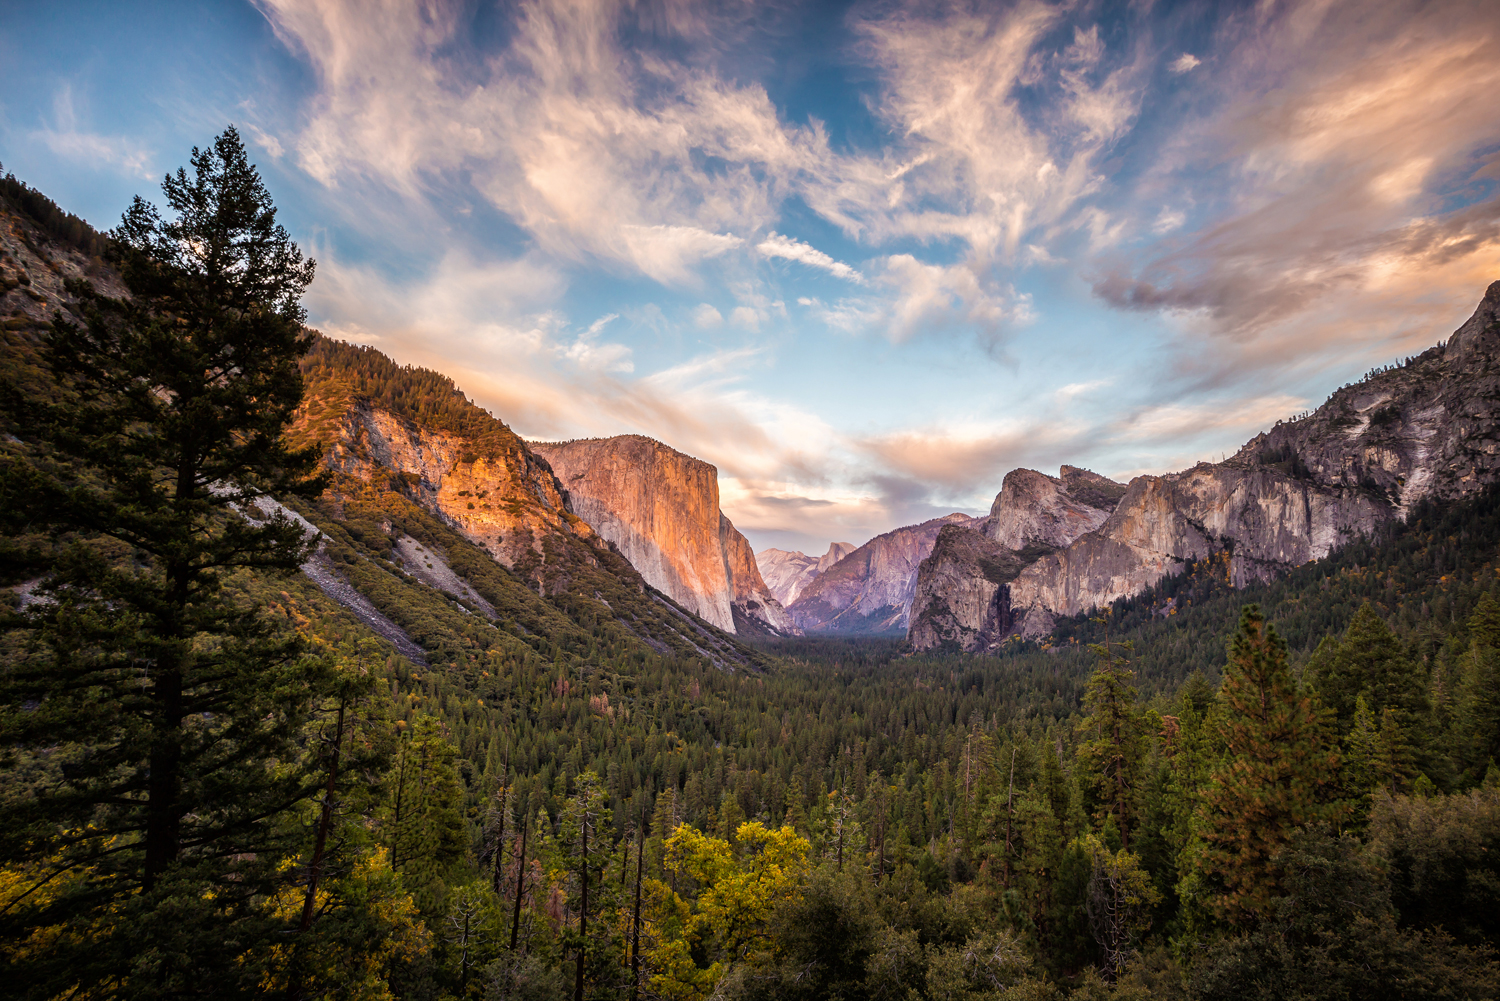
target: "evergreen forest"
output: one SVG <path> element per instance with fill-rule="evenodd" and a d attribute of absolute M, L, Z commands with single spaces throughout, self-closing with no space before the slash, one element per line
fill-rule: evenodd
<path fill-rule="evenodd" d="M 1500 994 L 1500 495 L 1416 506 L 1405 519 L 1268 583 L 1233 589 L 1224 551 L 1140 595 L 992 655 L 914 654 L 899 639 L 683 639 L 670 626 L 686 614 L 559 550 L 569 585 L 540 589 L 525 568 L 506 568 L 426 508 L 401 477 L 363 479 L 323 468 L 320 431 L 352 399 L 466 438 L 477 455 L 524 447 L 446 379 L 309 332 L 300 299 L 316 272 L 286 232 L 232 128 L 164 183 L 165 214 L 139 198 L 104 236 L 12 178 L 0 187 L 4 210 L 30 233 L 114 268 L 131 295 L 113 299 L 81 279 L 69 283 L 76 304 L 44 324 L 7 324 L 0 420 L 0 974 L 16 998 L 884 999 L 950 1001 L 1073 999 L 1490 998 Z M 315 552 L 403 637 L 397 643 L 300 572 Z M 410 539 L 469 583 L 462 601 L 398 568 L 396 542 Z"/>

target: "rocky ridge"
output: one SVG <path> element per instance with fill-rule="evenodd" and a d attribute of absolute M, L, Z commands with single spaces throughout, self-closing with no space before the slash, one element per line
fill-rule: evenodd
<path fill-rule="evenodd" d="M 1135 594 L 1213 554 L 1227 553 L 1230 582 L 1237 586 L 1271 577 L 1286 569 L 1328 555 L 1340 542 L 1402 516 L 1420 499 L 1460 499 L 1500 479 L 1500 282 L 1495 282 L 1470 318 L 1445 343 L 1337 390 L 1314 412 L 1258 435 L 1227 460 L 1168 475 L 1136 477 L 1097 525 L 1066 541 L 994 526 L 994 514 L 1011 509 L 1035 528 L 1087 525 L 1106 509 L 1093 500 L 1081 501 L 1093 514 L 1065 503 L 1030 473 L 1018 479 L 1010 501 L 1003 486 L 987 526 L 958 528 L 983 537 L 984 542 L 954 534 L 921 571 L 910 637 L 916 649 L 990 649 L 1012 636 L 1035 637 L 1050 631 L 1054 616 L 1077 614 Z M 1028 550 L 1017 543 L 1034 539 L 1049 544 Z M 1025 563 L 1017 571 L 1005 552 Z"/>
<path fill-rule="evenodd" d="M 945 526 L 935 542 L 932 555 L 920 565 L 915 583 L 908 636 L 918 650 L 951 647 L 976 650 L 1010 635 L 1016 622 L 1009 585 L 1033 562 L 1102 527 L 1128 488 L 1088 470 L 1064 465 L 1056 478 L 1027 468 L 1008 472 L 987 518 Z"/>
<path fill-rule="evenodd" d="M 446 379 L 423 370 L 401 369 L 376 351 L 319 338 L 303 364 L 307 398 L 292 431 L 293 439 L 322 447 L 326 466 L 335 473 L 333 496 L 354 499 L 363 483 L 377 494 L 391 491 L 430 514 L 542 596 L 558 598 L 573 609 L 592 603 L 596 617 L 613 618 L 656 652 L 700 656 L 727 670 L 747 661 L 744 650 L 691 615 L 668 595 L 658 594 L 618 550 L 579 516 L 550 466 L 507 426 L 467 401 Z M 377 545 L 392 567 L 492 621 L 506 617 L 438 550 L 383 524 Z M 416 410 L 420 420 L 380 402 L 390 396 L 406 411 Z"/>
<path fill-rule="evenodd" d="M 469 401 L 446 376 L 397 364 L 377 351 L 313 334 L 311 349 L 301 362 L 305 391 L 303 405 L 287 433 L 293 444 L 317 447 L 334 477 L 324 497 L 300 514 L 260 498 L 323 537 L 302 570 L 311 582 L 414 663 L 425 663 L 429 652 L 398 620 L 423 622 L 401 604 L 402 580 L 445 596 L 446 606 L 483 621 L 483 629 L 523 638 L 528 650 L 554 639 L 577 648 L 580 636 L 605 635 L 615 628 L 659 654 L 705 661 L 725 670 L 764 665 L 761 655 L 699 619 L 656 590 L 575 512 L 551 469 L 505 424 Z M 84 278 L 109 296 L 127 295 L 117 275 L 101 257 L 109 241 L 38 194 L 31 198 L 49 211 L 39 216 L 0 190 L 0 326 L 6 367 L 19 385 L 46 382 L 37 357 L 45 329 L 57 310 L 77 323 L 76 302 L 65 282 Z M 754 562 L 747 542 L 732 555 L 738 590 L 754 596 Z M 420 530 L 425 542 L 407 535 L 393 520 Z"/>
<path fill-rule="evenodd" d="M 784 607 L 790 606 L 813 579 L 856 549 L 853 543 L 834 542 L 821 558 L 799 552 L 769 548 L 754 555 L 763 579 L 773 595 Z"/>
<path fill-rule="evenodd" d="M 746 631 L 785 634 L 796 632 L 791 619 L 763 580 L 748 542 L 720 511 L 716 467 L 638 434 L 558 443 L 529 443 L 531 451 L 546 461 L 567 493 L 571 509 L 612 545 L 641 573 L 645 580 L 700 617 L 728 632 Z"/>
<path fill-rule="evenodd" d="M 816 575 L 787 609 L 797 627 L 806 632 L 880 633 L 907 629 L 920 564 L 932 551 L 940 530 L 949 525 L 967 526 L 977 520 L 959 512 L 916 525 L 903 527 L 873 538 Z"/>

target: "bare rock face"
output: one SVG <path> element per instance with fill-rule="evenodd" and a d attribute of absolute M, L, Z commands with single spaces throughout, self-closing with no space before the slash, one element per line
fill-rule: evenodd
<path fill-rule="evenodd" d="M 983 534 L 1010 550 L 1021 550 L 1033 545 L 1053 547 L 1066 546 L 1082 535 L 1100 527 L 1126 491 L 1126 486 L 1089 471 L 1063 465 L 1058 478 L 1027 469 L 1017 469 L 1006 475 Z"/>
<path fill-rule="evenodd" d="M 1281 571 L 1327 555 L 1339 542 L 1370 530 L 1394 515 L 1391 503 L 1364 491 L 1295 480 L 1275 469 L 1204 464 L 1186 472 L 1159 477 L 1138 477 L 1109 520 L 1098 531 L 1082 537 L 1069 547 L 1042 557 L 1022 572 L 1011 587 L 1011 601 L 1018 608 L 1040 607 L 1055 615 L 1072 615 L 1138 593 L 1164 577 L 1225 548 L 1231 548 L 1230 575 L 1235 586 L 1266 580 Z"/>
<path fill-rule="evenodd" d="M 944 526 L 932 554 L 919 568 L 911 611 L 909 637 L 918 649 L 948 649 L 975 652 L 993 649 L 1027 624 L 1012 613 L 1015 579 L 1036 559 L 1068 545 L 1102 526 L 1127 490 L 1126 486 L 1086 470 L 1064 465 L 1056 478 L 1028 469 L 1016 469 L 1006 475 L 989 517 L 966 526 Z M 1029 606 L 1021 604 L 1022 620 Z"/>
<path fill-rule="evenodd" d="M 594 536 L 592 529 L 568 509 L 566 497 L 550 469 L 533 455 L 519 438 L 511 434 L 487 455 L 474 454 L 471 443 L 459 435 L 423 427 L 364 402 L 322 398 L 309 401 L 299 421 L 305 424 L 311 415 L 333 410 L 337 426 L 325 461 L 331 469 L 366 479 L 395 476 L 413 499 L 438 515 L 510 569 L 542 558 L 544 540 L 553 533 L 564 533 L 587 540 Z"/>
<path fill-rule="evenodd" d="M 774 634 L 793 635 L 798 632 L 790 616 L 763 579 L 749 541 L 735 529 L 729 519 L 720 514 L 720 543 L 732 598 L 731 606 L 737 633 L 765 632 L 767 626 Z"/>
<path fill-rule="evenodd" d="M 771 548 L 756 554 L 756 561 L 763 579 L 773 595 L 784 606 L 790 606 L 811 581 L 857 548 L 852 543 L 832 543 L 823 557 L 814 557 L 798 552 Z"/>
<path fill-rule="evenodd" d="M 790 625 L 784 612 L 762 580 L 747 541 L 720 513 L 716 468 L 644 436 L 630 435 L 559 443 L 532 443 L 531 450 L 546 460 L 567 493 L 572 510 L 604 538 L 615 545 L 646 581 L 703 619 L 728 632 L 736 632 L 736 614 L 779 632 Z"/>
<path fill-rule="evenodd" d="M 831 544 L 827 552 L 816 560 L 816 572 L 821 573 L 825 572 L 831 567 L 859 548 L 852 543 L 836 542 Z"/>
<path fill-rule="evenodd" d="M 873 633 L 907 629 L 917 582 L 918 567 L 931 552 L 941 529 L 946 525 L 968 525 L 977 519 L 957 513 L 912 526 L 903 527 L 876 537 L 849 554 L 812 580 L 788 609 L 796 625 L 803 631 Z"/>
<path fill-rule="evenodd" d="M 1011 606 L 1009 585 L 1027 564 L 1016 551 L 990 538 L 986 531 L 959 524 L 948 524 L 941 528 L 930 556 L 920 564 L 910 617 L 909 638 L 916 649 L 979 652 L 994 648 L 1006 640 L 1016 628 L 1016 618 Z"/>
<path fill-rule="evenodd" d="M 1108 509 L 1108 481 L 1078 480 L 1084 490 L 1101 489 L 1107 493 L 1085 499 L 1062 475 L 1063 485 L 1025 470 L 1008 475 L 984 534 L 1013 548 L 1022 541 L 1058 546 L 1038 554 L 984 608 L 1007 604 L 1012 627 L 1022 636 L 1038 636 L 1051 629 L 1053 616 L 1077 614 L 1131 596 L 1212 553 L 1228 551 L 1230 580 L 1238 587 L 1326 555 L 1344 541 L 1407 514 L 1420 499 L 1460 499 L 1500 479 L 1500 282 L 1495 282 L 1473 315 L 1449 340 L 1404 363 L 1340 388 L 1316 411 L 1257 436 L 1230 459 L 1165 476 L 1139 476 Z M 988 587 L 979 583 L 981 550 L 972 540 L 947 546 L 923 576 L 922 615 L 915 617 L 911 638 L 920 650 L 954 643 L 972 650 L 992 641 L 977 625 L 992 612 L 979 609 Z M 1084 508 L 1109 513 L 1097 526 L 1063 542 L 1068 532 L 1097 516 L 1074 503 L 1081 500 Z"/>

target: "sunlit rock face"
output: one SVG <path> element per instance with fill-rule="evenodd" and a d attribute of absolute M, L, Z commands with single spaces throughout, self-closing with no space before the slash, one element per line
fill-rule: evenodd
<path fill-rule="evenodd" d="M 736 618 L 781 632 L 792 628 L 785 612 L 762 580 L 748 542 L 720 513 L 716 467 L 643 436 L 630 435 L 559 443 L 531 443 L 531 449 L 546 460 L 568 496 L 573 511 L 622 553 L 649 583 L 701 618 L 727 631 L 737 632 Z"/>
<path fill-rule="evenodd" d="M 978 519 L 957 513 L 880 535 L 849 553 L 813 579 L 788 608 L 796 625 L 806 632 L 883 633 L 907 628 L 919 567 L 931 552 L 940 530 L 946 525 L 968 525 Z"/>
<path fill-rule="evenodd" d="M 1003 583 L 996 583 L 995 554 L 969 539 L 941 547 L 923 573 L 910 637 L 919 650 L 951 645 L 980 650 L 1002 640 L 984 622 L 1031 638 L 1051 630 L 1053 616 L 1078 614 L 1136 594 L 1211 554 L 1228 551 L 1228 574 L 1235 587 L 1267 579 L 1284 570 L 1325 556 L 1343 541 L 1405 515 L 1425 498 L 1460 499 L 1500 480 L 1500 282 L 1495 282 L 1474 313 L 1445 344 L 1338 390 L 1313 413 L 1260 434 L 1223 463 L 1199 465 L 1174 475 L 1137 477 L 1107 510 L 1108 482 L 1073 480 L 1106 492 L 1081 499 L 1068 481 L 1069 466 L 1058 480 L 1022 470 L 1008 475 L 983 532 L 986 539 L 1022 557 L 1026 565 Z M 1108 510 L 1096 526 L 1066 537 Z"/>
<path fill-rule="evenodd" d="M 835 542 L 821 558 L 794 551 L 786 551 L 772 548 L 761 551 L 755 558 L 762 577 L 774 597 L 784 606 L 790 606 L 813 579 L 857 548 L 854 544 Z"/>
<path fill-rule="evenodd" d="M 320 398 L 309 401 L 301 419 L 333 409 L 334 433 L 318 435 L 329 445 L 325 461 L 331 469 L 367 479 L 396 475 L 404 492 L 490 552 L 495 559 L 510 568 L 545 558 L 544 543 L 549 534 L 561 533 L 588 540 L 595 535 L 589 525 L 569 511 L 564 493 L 549 467 L 535 456 L 519 437 L 507 433 L 485 454 L 474 454 L 472 443 L 459 435 L 422 427 L 369 404 Z"/>

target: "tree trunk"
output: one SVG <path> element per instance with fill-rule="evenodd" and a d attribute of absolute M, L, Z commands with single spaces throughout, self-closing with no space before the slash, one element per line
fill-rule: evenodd
<path fill-rule="evenodd" d="M 149 893 L 168 868 L 177 860 L 180 850 L 180 809 L 181 729 L 183 717 L 183 679 L 179 664 L 157 665 L 151 698 L 156 707 L 156 719 L 153 726 L 153 741 L 150 749 L 143 886 Z"/>
<path fill-rule="evenodd" d="M 302 916 L 299 925 L 299 932 L 306 932 L 312 924 L 317 886 L 320 878 L 329 830 L 331 825 L 334 798 L 344 731 L 347 700 L 341 698 L 338 710 L 333 751 L 315 843 L 313 855 L 309 869 Z"/>
<path fill-rule="evenodd" d="M 508 770 L 509 751 L 507 751 L 506 762 L 503 767 L 502 782 L 499 809 L 499 829 L 496 835 L 494 850 L 495 854 L 493 868 L 493 890 L 497 896 L 501 894 L 501 882 L 502 860 L 504 851 L 508 796 L 509 787 L 508 782 Z"/>
<path fill-rule="evenodd" d="M 514 953 L 518 942 L 518 933 L 524 888 L 524 877 L 526 861 L 526 841 L 529 828 L 529 819 L 523 820 L 513 913 L 513 924 L 510 941 L 510 949 Z"/>
<path fill-rule="evenodd" d="M 585 805 L 581 827 L 581 872 L 582 888 L 579 933 L 580 941 L 576 970 L 575 1001 L 583 1001 L 584 981 L 586 955 L 588 902 L 588 854 L 587 841 L 588 813 Z"/>
<path fill-rule="evenodd" d="M 640 975 L 639 946 L 641 903 L 641 894 L 644 852 L 644 817 L 642 817 L 642 823 L 638 831 L 638 843 L 637 847 L 638 863 L 635 884 L 632 945 L 631 956 L 632 980 L 631 1001 L 637 1001 L 638 996 Z"/>

